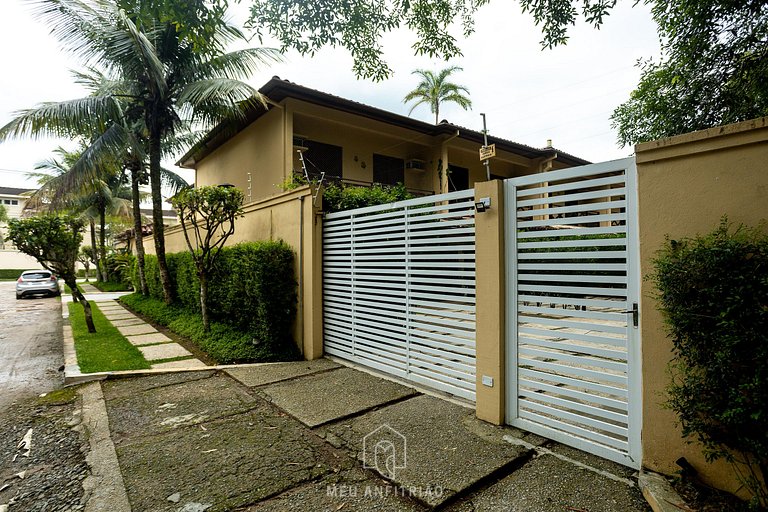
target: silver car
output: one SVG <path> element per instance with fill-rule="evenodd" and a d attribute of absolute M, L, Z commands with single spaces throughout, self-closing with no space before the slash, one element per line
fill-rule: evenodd
<path fill-rule="evenodd" d="M 59 296 L 61 293 L 57 277 L 47 270 L 28 270 L 23 272 L 17 281 L 16 288 L 16 299 L 20 299 L 27 296 L 43 294 L 51 296 Z"/>

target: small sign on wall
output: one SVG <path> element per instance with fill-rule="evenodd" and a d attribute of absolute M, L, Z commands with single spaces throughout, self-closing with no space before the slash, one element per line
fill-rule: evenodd
<path fill-rule="evenodd" d="M 496 156 L 495 143 L 487 146 L 482 146 L 479 150 L 479 154 L 481 162 L 482 161 L 489 159 Z"/>

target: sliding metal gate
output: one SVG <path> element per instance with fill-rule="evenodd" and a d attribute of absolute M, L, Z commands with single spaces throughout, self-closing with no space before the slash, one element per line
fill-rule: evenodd
<path fill-rule="evenodd" d="M 473 189 L 384 205 L 326 214 L 323 230 L 323 312 L 325 353 L 474 401 L 475 397 L 475 233 Z"/>
<path fill-rule="evenodd" d="M 637 325 L 639 292 L 636 199 L 636 172 L 633 158 L 511 179 L 505 182 L 507 270 L 507 346 L 508 362 L 507 423 L 635 468 L 640 466 L 640 355 Z"/>

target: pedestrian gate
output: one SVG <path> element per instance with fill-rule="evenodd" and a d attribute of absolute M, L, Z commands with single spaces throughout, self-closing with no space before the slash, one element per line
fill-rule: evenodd
<path fill-rule="evenodd" d="M 635 468 L 640 466 L 640 355 L 637 325 L 639 286 L 635 173 L 634 158 L 505 180 L 507 273 L 507 423 Z"/>
<path fill-rule="evenodd" d="M 386 373 L 474 401 L 475 397 L 475 229 L 473 189 L 383 205 L 327 214 L 323 225 L 323 312 L 325 353 L 382 371 Z"/>

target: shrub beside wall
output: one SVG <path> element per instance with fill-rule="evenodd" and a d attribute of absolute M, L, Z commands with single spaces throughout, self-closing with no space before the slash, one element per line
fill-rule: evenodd
<path fill-rule="evenodd" d="M 294 274 L 294 257 L 291 248 L 282 241 L 264 241 L 238 244 L 223 249 L 209 282 L 209 312 L 212 321 L 220 323 L 240 332 L 247 343 L 241 340 L 230 348 L 238 353 L 236 357 L 221 356 L 227 352 L 220 347 L 216 349 L 217 355 L 207 350 L 211 356 L 222 362 L 239 362 L 270 359 L 269 354 L 284 356 L 295 353 L 295 345 L 290 331 L 296 315 L 297 292 Z M 199 315 L 199 284 L 191 254 L 185 252 L 166 255 L 173 289 L 175 306 Z M 162 302 L 163 296 L 156 256 L 146 255 L 145 270 L 150 296 Z M 185 332 L 176 331 L 193 339 L 204 339 L 206 335 L 193 333 L 197 327 L 187 318 L 183 323 Z M 215 345 L 220 346 L 227 337 L 212 328 L 210 339 L 219 338 Z M 138 282 L 137 270 L 134 264 L 133 273 L 134 282 Z M 213 345 L 204 341 L 200 347 L 206 350 L 204 344 Z"/>
<path fill-rule="evenodd" d="M 658 299 L 673 346 L 673 359 L 670 364 L 672 379 L 668 389 L 668 406 L 678 415 L 684 437 L 702 442 L 708 460 L 723 458 L 731 462 L 743 462 L 746 466 L 734 465 L 742 482 L 752 491 L 756 503 L 763 507 L 768 506 L 768 491 L 760 474 L 768 478 L 768 334 L 768 236 L 764 229 L 730 228 L 725 219 L 716 230 L 705 236 L 677 241 L 669 240 L 654 262 L 655 272 L 651 277 L 659 291 Z"/>

